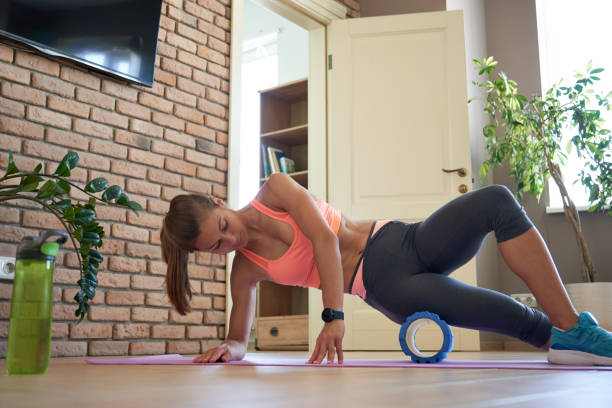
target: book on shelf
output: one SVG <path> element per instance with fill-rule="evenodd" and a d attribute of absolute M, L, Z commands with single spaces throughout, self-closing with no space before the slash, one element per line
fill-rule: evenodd
<path fill-rule="evenodd" d="M 286 154 L 280 149 L 269 146 L 268 145 L 267 149 L 270 168 L 271 173 L 276 173 L 281 172 L 280 164 L 279 160 L 283 157 L 286 157 Z"/>
<path fill-rule="evenodd" d="M 290 173 L 294 173 L 295 171 L 295 161 L 287 157 L 281 157 L 279 161 L 281 172 L 288 174 Z"/>
<path fill-rule="evenodd" d="M 261 144 L 262 158 L 262 163 L 264 175 L 265 178 L 268 178 L 270 176 L 271 172 L 270 166 L 267 153 L 267 146 L 263 144 Z"/>

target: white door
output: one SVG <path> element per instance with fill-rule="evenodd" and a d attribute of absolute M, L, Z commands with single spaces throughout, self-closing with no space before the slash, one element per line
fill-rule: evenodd
<path fill-rule="evenodd" d="M 334 21 L 328 28 L 328 53 L 331 57 L 328 77 L 328 201 L 343 212 L 357 219 L 397 219 L 410 222 L 421 220 L 445 203 L 471 188 L 471 182 L 463 20 L 462 11 L 363 18 Z M 347 330 L 343 347 L 348 350 L 399 350 L 398 334 L 399 326 L 368 306 L 356 296 L 345 296 L 344 306 Z M 455 350 L 477 350 L 480 344 L 477 331 L 460 329 L 453 331 L 455 338 Z M 476 284 L 475 261 L 471 262 L 451 275 L 469 284 Z M 434 329 L 431 333 L 432 343 L 427 343 L 428 330 L 423 328 L 418 347 L 424 350 L 438 348 Z M 320 319 L 310 318 L 310 344 L 314 344 L 321 327 Z M 320 294 L 310 296 L 310 311 L 321 310 Z M 464 168 L 468 174 L 444 173 L 443 169 Z"/>

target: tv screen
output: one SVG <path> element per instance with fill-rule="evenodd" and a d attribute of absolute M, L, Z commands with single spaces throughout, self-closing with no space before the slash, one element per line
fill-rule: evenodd
<path fill-rule="evenodd" d="M 0 36 L 31 46 L 43 53 L 69 59 L 93 69 L 116 77 L 151 87 L 153 82 L 159 24 L 162 0 L 0 0 Z"/>

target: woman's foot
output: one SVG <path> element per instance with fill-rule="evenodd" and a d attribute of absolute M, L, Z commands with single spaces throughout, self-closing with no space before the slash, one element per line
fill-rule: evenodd
<path fill-rule="evenodd" d="M 567 330 L 563 330 L 553 327 L 551 331 L 550 347 L 548 353 L 548 362 L 555 364 L 578 365 L 612 365 L 612 333 L 609 332 L 598 326 L 596 319 L 588 312 L 583 312 L 579 316 L 577 325 Z"/>

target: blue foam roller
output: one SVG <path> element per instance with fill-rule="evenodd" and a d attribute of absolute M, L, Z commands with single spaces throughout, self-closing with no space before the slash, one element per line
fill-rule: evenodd
<path fill-rule="evenodd" d="M 429 312 L 417 312 L 408 317 L 401 327 L 399 334 L 399 340 L 402 350 L 406 355 L 410 356 L 411 360 L 417 363 L 437 363 L 445 359 L 447 355 L 452 349 L 454 340 L 453 335 L 448 324 L 443 320 L 439 318 L 437 314 Z M 415 340 L 416 333 L 420 327 L 429 321 L 436 323 L 440 328 L 444 337 L 442 346 L 439 352 L 431 356 L 427 357 L 416 347 Z M 409 344 L 406 340 L 407 334 L 409 338 Z"/>

